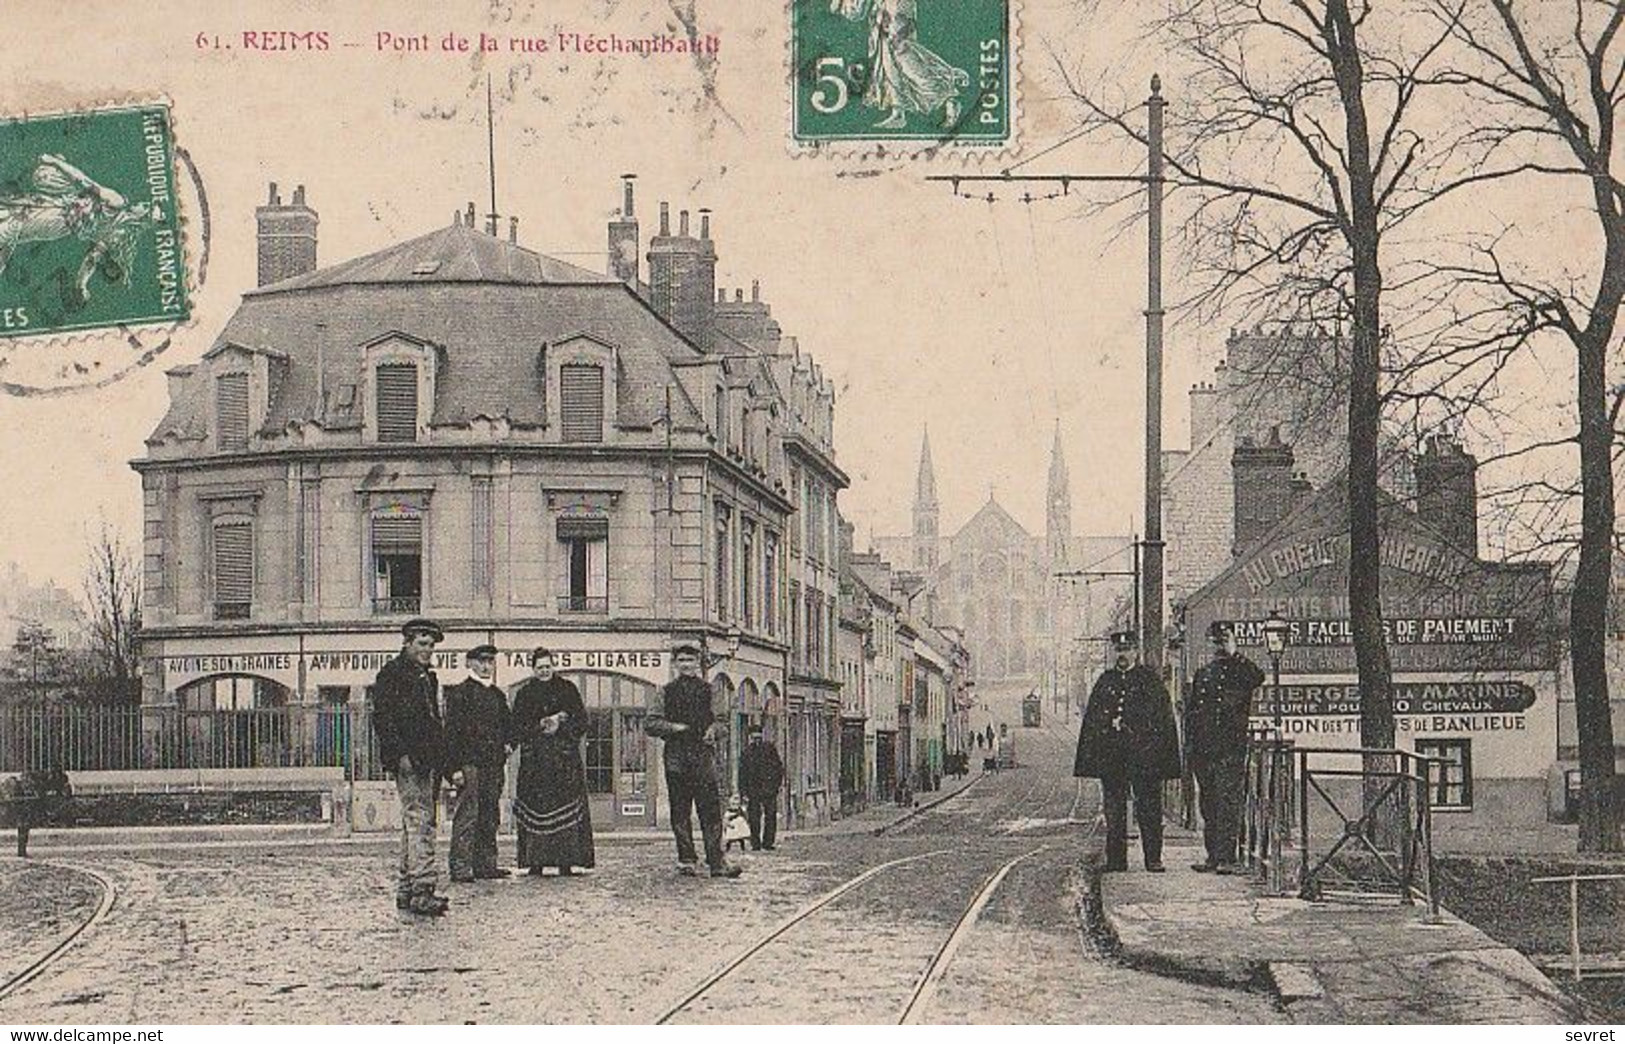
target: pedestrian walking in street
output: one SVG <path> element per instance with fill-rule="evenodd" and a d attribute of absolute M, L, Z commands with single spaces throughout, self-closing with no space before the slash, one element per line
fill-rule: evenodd
<path fill-rule="evenodd" d="M 448 780 L 456 790 L 451 808 L 452 830 L 450 861 L 451 880 L 458 882 L 508 877 L 510 872 L 498 867 L 497 833 L 510 733 L 510 714 L 506 696 L 494 681 L 496 646 L 478 645 L 465 655 L 471 677 L 445 691 Z"/>
<path fill-rule="evenodd" d="M 1197 782 L 1207 860 L 1192 866 L 1197 872 L 1239 873 L 1238 844 L 1245 795 L 1248 725 L 1253 695 L 1265 679 L 1258 666 L 1237 652 L 1233 624 L 1215 620 L 1209 629 L 1214 658 L 1194 675 L 1184 713 L 1184 737 L 1187 762 Z"/>
<path fill-rule="evenodd" d="M 749 742 L 741 760 L 741 783 L 745 796 L 751 849 L 774 851 L 776 841 L 778 800 L 785 776 L 784 764 L 774 744 L 768 740 L 760 727 L 751 728 Z"/>
<path fill-rule="evenodd" d="M 1162 873 L 1162 783 L 1181 776 L 1179 743 L 1168 693 L 1153 670 L 1137 662 L 1137 642 L 1133 631 L 1112 634 L 1116 663 L 1096 681 L 1084 713 L 1076 752 L 1074 776 L 1100 779 L 1106 828 L 1106 871 L 1127 870 L 1127 801 L 1132 793 L 1146 871 Z"/>
<path fill-rule="evenodd" d="M 514 814 L 518 830 L 518 862 L 536 876 L 541 876 L 545 867 L 555 867 L 560 876 L 571 876 L 575 869 L 595 867 L 595 855 L 581 742 L 589 723 L 579 688 L 555 672 L 555 656 L 547 649 L 538 647 L 529 657 L 534 675 L 515 690 L 512 717 L 512 735 L 520 744 L 520 760 Z"/>
<path fill-rule="evenodd" d="M 728 863 L 724 855 L 722 810 L 716 767 L 716 745 L 726 738 L 726 726 L 718 719 L 713 686 L 701 677 L 701 654 L 698 646 L 682 645 L 672 651 L 678 676 L 657 692 L 645 720 L 645 732 L 664 741 L 664 765 L 680 874 L 698 876 L 698 857 L 693 840 L 692 813 L 698 813 L 707 863 L 712 877 L 737 878 L 742 873 L 738 866 Z"/>
<path fill-rule="evenodd" d="M 431 667 L 435 646 L 445 637 L 441 628 L 431 620 L 412 619 L 402 627 L 403 645 L 401 652 L 378 672 L 374 685 L 372 719 L 383 765 L 395 778 L 402 821 L 401 847 L 397 888 L 397 907 L 425 917 L 445 914 L 449 901 L 436 894 L 438 882 L 434 850 L 439 783 L 445 762 L 444 733 L 439 707 L 439 683 Z"/>

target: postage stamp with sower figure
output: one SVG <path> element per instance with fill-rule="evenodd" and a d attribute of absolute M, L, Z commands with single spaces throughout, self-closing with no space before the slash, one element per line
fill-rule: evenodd
<path fill-rule="evenodd" d="M 0 337 L 52 334 L 87 329 L 185 321 L 190 310 L 180 214 L 175 189 L 175 153 L 170 112 L 166 105 L 156 104 L 0 119 Z"/>
<path fill-rule="evenodd" d="M 840 142 L 892 142 L 981 147 L 1009 145 L 1014 129 L 1014 65 L 1011 0 L 793 0 L 791 19 L 792 138 L 798 146 Z"/>

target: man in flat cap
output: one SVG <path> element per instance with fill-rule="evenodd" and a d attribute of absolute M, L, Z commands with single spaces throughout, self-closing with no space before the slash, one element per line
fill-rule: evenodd
<path fill-rule="evenodd" d="M 711 877 L 738 878 L 741 868 L 727 862 L 724 855 L 722 811 L 717 774 L 717 744 L 727 740 L 727 727 L 717 711 L 713 686 L 702 677 L 701 651 L 697 645 L 682 644 L 672 650 L 677 677 L 657 692 L 645 720 L 645 733 L 664 740 L 664 763 L 680 874 L 698 876 L 698 857 L 692 835 L 691 809 L 698 813 L 708 867 Z"/>
<path fill-rule="evenodd" d="M 474 647 L 465 655 L 470 677 L 446 690 L 445 720 L 448 780 L 457 790 L 451 808 L 452 830 L 450 857 L 451 879 L 456 882 L 508 877 L 509 872 L 497 866 L 497 833 L 501 795 L 504 788 L 507 746 L 510 736 L 510 713 L 506 695 L 494 682 L 497 647 L 487 644 Z"/>
<path fill-rule="evenodd" d="M 1133 631 L 1112 634 L 1116 662 L 1094 684 L 1082 721 L 1075 762 L 1074 776 L 1100 779 L 1106 829 L 1106 871 L 1127 870 L 1127 801 L 1132 793 L 1146 871 L 1162 873 L 1162 782 L 1181 776 L 1179 742 L 1168 694 L 1154 670 L 1137 662 L 1137 642 Z"/>
<path fill-rule="evenodd" d="M 1233 624 L 1216 620 L 1207 631 L 1213 646 L 1213 659 L 1197 671 L 1192 681 L 1184 712 L 1184 737 L 1187 760 L 1197 782 L 1207 859 L 1191 868 L 1199 872 L 1235 873 L 1238 869 L 1238 842 L 1245 794 L 1248 721 L 1254 693 L 1264 681 L 1264 674 L 1254 663 L 1237 652 Z"/>
<path fill-rule="evenodd" d="M 402 820 L 401 851 L 396 907 L 423 916 L 441 916 L 447 911 L 448 900 L 436 894 L 438 882 L 434 851 L 439 780 L 445 761 L 445 739 L 438 703 L 438 679 L 430 667 L 436 645 L 445 637 L 440 627 L 428 619 L 414 619 L 402 626 L 403 644 L 401 652 L 378 672 L 373 689 L 372 719 L 383 762 L 396 781 Z"/>

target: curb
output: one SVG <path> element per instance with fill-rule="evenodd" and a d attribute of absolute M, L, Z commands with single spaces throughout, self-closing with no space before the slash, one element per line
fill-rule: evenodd
<path fill-rule="evenodd" d="M 886 832 L 913 820 L 938 806 L 963 794 L 987 776 L 984 770 L 978 773 L 962 786 L 950 793 L 936 797 L 923 804 L 917 804 L 894 819 L 871 829 L 868 833 L 876 837 L 883 836 Z"/>

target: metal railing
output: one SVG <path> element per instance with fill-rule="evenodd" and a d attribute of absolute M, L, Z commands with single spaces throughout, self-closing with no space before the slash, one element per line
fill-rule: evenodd
<path fill-rule="evenodd" d="M 1254 727 L 1249 730 L 1241 843 L 1246 865 L 1253 869 L 1271 893 L 1284 894 L 1288 887 L 1288 855 L 1295 813 L 1292 742 L 1281 737 L 1273 726 Z"/>
<path fill-rule="evenodd" d="M 560 595 L 558 599 L 558 608 L 560 612 L 600 614 L 606 614 L 608 610 L 608 596 Z"/>
<path fill-rule="evenodd" d="M 0 773 L 59 768 L 69 773 L 103 771 L 289 768 L 344 768 L 349 780 L 384 778 L 366 705 L 294 705 L 241 710 L 191 710 L 169 706 L 111 707 L 83 706 L 0 708 Z"/>
<path fill-rule="evenodd" d="M 1392 884 L 1401 902 L 1412 903 L 1418 895 L 1426 901 L 1431 917 L 1439 916 L 1438 882 L 1432 844 L 1432 764 L 1439 760 L 1407 751 L 1387 749 L 1298 747 L 1293 750 L 1296 759 L 1299 871 L 1299 895 L 1306 899 L 1319 899 L 1327 892 L 1327 883 L 1344 871 L 1339 861 L 1369 860 L 1379 874 L 1377 881 L 1351 883 Z M 1311 799 L 1317 799 L 1316 808 L 1332 813 L 1338 836 L 1317 856 L 1314 851 L 1316 838 L 1311 832 Z M 1340 789 L 1335 781 L 1353 781 L 1359 807 L 1358 814 L 1347 814 L 1331 790 Z M 1357 887 L 1349 889 L 1357 894 L 1375 894 Z M 1353 767 L 1342 767 L 1347 758 L 1357 760 Z M 1343 793 L 1343 803 L 1350 803 L 1350 794 Z"/>
<path fill-rule="evenodd" d="M 1334 889 L 1363 895 L 1390 894 L 1409 904 L 1423 897 L 1433 917 L 1439 914 L 1438 883 L 1432 844 L 1432 786 L 1436 759 L 1406 751 L 1296 746 L 1267 725 L 1250 730 L 1242 840 L 1245 859 L 1271 893 L 1318 899 Z M 1375 869 L 1375 879 L 1350 880 L 1349 873 L 1355 863 Z M 1365 885 L 1387 886 L 1392 890 L 1378 893 Z M 1365 762 L 1369 755 L 1377 765 L 1368 771 Z M 1356 814 L 1343 811 L 1358 806 Z"/>
<path fill-rule="evenodd" d="M 1534 884 L 1545 884 L 1560 883 L 1569 885 L 1569 912 L 1570 946 L 1573 976 L 1576 983 L 1583 979 L 1581 946 L 1578 914 L 1579 902 L 1579 886 L 1580 882 L 1620 881 L 1625 880 L 1625 874 L 1572 874 L 1561 876 L 1537 877 L 1530 880 Z"/>
<path fill-rule="evenodd" d="M 373 598 L 373 611 L 375 615 L 386 615 L 416 613 L 421 611 L 421 595 L 405 596 L 377 597 Z"/>

